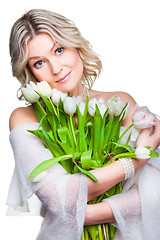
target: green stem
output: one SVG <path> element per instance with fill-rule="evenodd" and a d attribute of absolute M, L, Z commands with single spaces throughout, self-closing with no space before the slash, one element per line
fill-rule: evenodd
<path fill-rule="evenodd" d="M 99 240 L 103 240 L 102 233 L 102 225 L 100 223 L 98 226 L 98 230 Z"/>
<path fill-rule="evenodd" d="M 130 158 L 136 158 L 136 155 L 133 153 L 123 153 L 119 154 L 113 157 L 112 159 L 116 159 L 124 157 L 125 158 L 129 157 Z"/>
<path fill-rule="evenodd" d="M 131 124 L 123 133 L 119 139 L 117 143 L 118 144 L 119 144 L 121 140 L 126 133 L 134 124 Z"/>
<path fill-rule="evenodd" d="M 35 102 L 38 104 L 44 114 L 47 115 L 46 112 L 42 106 L 39 101 Z M 36 106 L 36 105 L 35 104 L 35 106 Z"/>
<path fill-rule="evenodd" d="M 70 119 L 71 129 L 73 137 L 75 144 L 76 147 L 77 143 L 74 129 L 73 124 L 72 117 L 74 116 L 70 115 Z"/>
<path fill-rule="evenodd" d="M 105 228 L 106 232 L 106 238 L 107 236 L 106 240 L 109 240 L 109 225 L 107 223 Z"/>
<path fill-rule="evenodd" d="M 81 240 L 85 240 L 84 232 L 84 228 L 82 234 L 81 239 Z"/>
<path fill-rule="evenodd" d="M 58 117 L 57 113 L 56 108 L 50 98 L 48 98 L 51 105 L 56 116 Z"/>

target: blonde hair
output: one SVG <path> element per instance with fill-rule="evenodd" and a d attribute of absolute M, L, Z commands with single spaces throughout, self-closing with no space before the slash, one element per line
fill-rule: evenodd
<path fill-rule="evenodd" d="M 26 13 L 19 19 L 15 22 L 11 30 L 10 41 L 10 49 L 11 63 L 13 75 L 15 77 L 19 80 L 22 86 L 27 86 L 25 85 L 31 81 L 37 82 L 36 79 L 30 70 L 27 63 L 28 50 L 27 47 L 27 42 L 33 38 L 40 33 L 48 33 L 55 41 L 59 43 L 64 47 L 69 48 L 73 48 L 77 49 L 82 60 L 84 68 L 83 75 L 83 81 L 87 84 L 88 88 L 92 87 L 94 82 L 99 75 L 102 68 L 102 64 L 100 59 L 97 54 L 93 51 L 91 46 L 89 42 L 82 36 L 80 32 L 77 28 L 72 21 L 59 14 L 55 13 L 45 10 L 37 9 L 33 9 Z"/>

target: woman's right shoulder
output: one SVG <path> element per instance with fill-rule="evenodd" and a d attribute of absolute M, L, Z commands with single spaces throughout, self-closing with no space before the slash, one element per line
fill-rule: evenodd
<path fill-rule="evenodd" d="M 10 131 L 14 129 L 16 127 L 23 124 L 27 123 L 31 123 L 38 122 L 38 120 L 35 112 L 32 106 L 29 106 L 25 107 L 20 107 L 14 110 L 11 114 L 9 121 L 9 125 Z"/>

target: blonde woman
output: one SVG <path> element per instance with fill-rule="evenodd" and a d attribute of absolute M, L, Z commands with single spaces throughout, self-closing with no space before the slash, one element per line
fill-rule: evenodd
<path fill-rule="evenodd" d="M 52 157 L 51 153 L 47 150 L 39 140 L 25 130 L 30 129 L 36 129 L 38 126 L 38 120 L 32 105 L 26 107 L 15 109 L 11 115 L 10 120 L 10 140 L 13 150 L 15 158 L 15 170 L 11 184 L 7 204 L 12 207 L 8 211 L 13 214 L 24 212 L 42 214 L 44 218 L 37 240 L 60 240 L 64 239 L 73 240 L 80 240 L 84 224 L 89 225 L 100 223 L 115 223 L 117 226 L 117 231 L 115 235 L 115 239 L 125 239 L 129 240 L 136 239 L 149 239 L 151 228 L 153 232 L 154 225 L 160 219 L 160 215 L 156 211 L 160 206 L 159 200 L 154 199 L 154 205 L 148 204 L 153 199 L 148 195 L 146 200 L 145 176 L 146 172 L 156 179 L 159 174 L 159 164 L 157 159 L 147 160 L 131 159 L 131 165 L 135 172 L 140 169 L 139 173 L 127 180 L 124 186 L 125 193 L 119 195 L 95 205 L 87 205 L 88 201 L 92 200 L 119 182 L 125 179 L 126 172 L 121 161 L 119 160 L 108 166 L 92 171 L 99 181 L 97 184 L 89 178 L 79 173 L 71 175 L 67 174 L 60 164 L 56 164 L 51 167 L 47 175 L 40 182 L 34 182 L 28 179 L 30 172 L 41 162 Z M 131 122 L 131 116 L 135 108 L 136 103 L 132 97 L 126 93 L 122 92 L 99 92 L 91 89 L 94 83 L 101 71 L 102 65 L 98 55 L 94 53 L 89 43 L 81 34 L 72 21 L 58 14 L 43 10 L 33 9 L 25 14 L 19 19 L 14 24 L 11 31 L 10 42 L 10 52 L 13 75 L 19 80 L 22 87 L 31 81 L 35 82 L 44 81 L 48 82 L 51 87 L 74 96 L 82 95 L 84 101 L 88 95 L 91 98 L 101 98 L 108 99 L 117 94 L 124 102 L 129 102 L 131 107 L 130 113 L 123 123 L 124 127 Z M 153 133 L 150 133 L 150 129 L 146 129 L 141 132 L 137 142 L 137 146 L 152 146 L 153 150 L 157 149 L 160 142 L 160 122 L 156 118 L 156 124 Z M 147 221 L 147 217 L 152 211 L 156 214 L 152 221 L 152 227 L 148 228 Z M 28 203 L 28 199 L 34 196 L 36 196 L 36 202 L 32 210 Z M 160 236 L 160 229 L 155 227 L 153 240 Z M 160 192 L 155 183 L 155 192 L 160 198 Z M 21 93 L 18 97 L 24 99 Z"/>

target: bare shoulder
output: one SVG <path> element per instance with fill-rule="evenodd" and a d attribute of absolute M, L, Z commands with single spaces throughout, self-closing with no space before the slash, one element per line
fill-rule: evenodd
<path fill-rule="evenodd" d="M 102 98 L 106 100 L 107 100 L 116 95 L 120 97 L 120 99 L 126 103 L 129 103 L 130 105 L 130 112 L 126 119 L 123 120 L 123 125 L 126 125 L 131 123 L 131 115 L 132 115 L 134 111 L 136 106 L 136 102 L 133 97 L 129 94 L 125 92 L 106 92 L 92 91 L 92 95 L 91 98 L 93 97 L 98 98 Z"/>
<path fill-rule="evenodd" d="M 131 95 L 125 92 L 104 92 L 96 91 L 92 90 L 91 98 L 95 97 L 96 98 L 102 98 L 106 100 L 107 100 L 112 97 L 116 95 L 120 97 L 122 101 L 124 101 L 126 104 L 127 102 L 130 103 L 131 106 L 134 110 L 135 108 L 136 103 L 135 101 Z"/>
<path fill-rule="evenodd" d="M 10 131 L 16 127 L 23 124 L 27 123 L 38 122 L 38 120 L 35 112 L 32 106 L 29 106 L 25 107 L 21 107 L 14 110 L 11 114 L 9 121 L 9 125 Z"/>
<path fill-rule="evenodd" d="M 133 111 L 134 111 L 136 104 L 136 102 L 133 97 L 129 94 L 125 92 L 115 92 L 115 95 L 118 95 L 121 99 L 123 101 L 127 103 L 127 102 L 130 103 L 131 107 L 132 109 L 133 107 Z"/>

